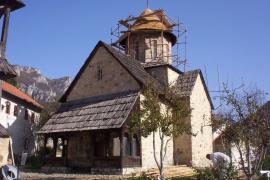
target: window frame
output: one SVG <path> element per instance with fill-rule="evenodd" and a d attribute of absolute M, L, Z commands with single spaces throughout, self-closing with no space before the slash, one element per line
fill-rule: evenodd
<path fill-rule="evenodd" d="M 19 113 L 19 109 L 18 105 L 15 105 L 14 108 L 13 115 L 16 117 L 18 117 Z"/>
<path fill-rule="evenodd" d="M 10 114 L 11 105 L 12 104 L 8 101 L 5 102 L 6 106 L 5 113 L 8 114 Z"/>

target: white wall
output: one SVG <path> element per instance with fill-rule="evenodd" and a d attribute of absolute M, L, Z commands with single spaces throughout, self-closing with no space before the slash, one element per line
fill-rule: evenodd
<path fill-rule="evenodd" d="M 40 114 L 28 108 L 28 120 L 25 120 L 24 116 L 25 114 L 25 107 L 22 106 L 17 104 L 16 102 L 12 101 L 2 97 L 1 99 L 0 116 L 0 122 L 8 131 L 11 136 L 13 143 L 13 150 L 15 154 L 21 154 L 21 153 L 24 149 L 26 141 L 28 141 L 28 147 L 29 147 L 27 151 L 29 153 L 33 153 L 36 145 L 34 136 L 33 131 L 34 124 L 31 123 L 31 117 L 32 111 L 35 115 L 35 119 L 34 120 L 35 124 L 37 124 L 39 120 Z M 14 116 L 14 105 L 18 105 L 19 109 L 18 116 Z M 10 112 L 8 115 L 6 112 L 6 101 L 10 102 Z"/>
<path fill-rule="evenodd" d="M 190 97 L 190 102 L 192 110 L 191 115 L 191 124 L 192 132 L 197 135 L 191 137 L 192 145 L 192 165 L 196 167 L 204 167 L 209 166 L 209 163 L 206 158 L 205 159 L 206 154 L 214 152 L 213 151 L 213 137 L 211 123 L 211 106 L 204 88 L 202 80 L 200 76 L 201 75 L 198 75 Z"/>

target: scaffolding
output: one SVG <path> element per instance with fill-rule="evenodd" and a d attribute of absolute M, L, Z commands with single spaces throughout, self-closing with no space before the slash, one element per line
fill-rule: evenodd
<path fill-rule="evenodd" d="M 136 20 L 157 14 L 158 14 L 161 20 L 161 24 L 164 24 L 164 21 L 168 21 L 171 25 L 169 30 L 163 28 L 155 30 L 160 33 L 161 43 L 157 44 L 158 48 L 161 49 L 160 53 L 156 55 L 153 51 L 154 41 L 153 39 L 150 39 L 149 42 L 145 42 L 143 49 L 147 49 L 144 47 L 150 47 L 151 54 L 150 61 L 157 62 L 163 62 L 167 63 L 171 59 L 172 65 L 185 72 L 188 65 L 187 54 L 187 29 L 184 24 L 180 22 L 179 17 L 176 22 L 168 17 L 163 9 L 155 11 L 152 13 L 146 15 L 142 15 L 135 17 L 130 15 L 127 19 L 119 20 L 117 25 L 115 28 L 111 28 L 111 33 L 110 31 L 111 39 L 111 45 L 119 49 L 119 51 L 125 51 L 126 54 L 136 57 L 136 51 L 130 48 L 130 38 L 131 34 L 137 30 L 132 30 L 131 26 L 132 27 L 136 21 Z M 168 49 L 168 43 L 163 42 L 164 33 L 166 33 L 169 32 L 176 36 L 176 42 L 172 49 Z M 126 45 L 120 45 L 119 40 L 124 37 L 127 39 Z M 149 59 L 149 58 L 145 58 L 145 61 Z M 136 31 L 141 31 L 140 29 Z M 166 48 L 166 51 L 163 49 Z"/>

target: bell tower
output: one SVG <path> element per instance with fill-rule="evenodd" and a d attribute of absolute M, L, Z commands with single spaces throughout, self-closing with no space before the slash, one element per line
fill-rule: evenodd
<path fill-rule="evenodd" d="M 173 33 L 173 28 L 175 24 L 171 22 L 165 13 L 163 9 L 157 10 L 152 10 L 147 8 L 137 17 L 128 17 L 127 19 L 119 21 L 119 24 L 125 26 L 127 30 L 122 32 L 124 33 L 120 37 L 114 44 L 117 44 L 124 49 L 127 54 L 132 56 L 139 61 L 143 63 L 161 62 L 165 63 L 172 64 L 172 47 L 177 43 L 177 37 Z"/>

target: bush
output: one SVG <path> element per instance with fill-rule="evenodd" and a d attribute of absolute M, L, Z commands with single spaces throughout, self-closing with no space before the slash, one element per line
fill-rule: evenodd
<path fill-rule="evenodd" d="M 27 161 L 25 167 L 25 168 L 30 169 L 39 169 L 43 166 L 43 162 L 45 155 L 49 154 L 53 151 L 52 150 L 51 148 L 41 148 L 36 154 L 31 156 L 27 157 Z"/>
<path fill-rule="evenodd" d="M 215 180 L 217 175 L 215 171 L 213 171 L 215 170 L 210 168 L 206 168 L 204 169 L 196 169 L 197 173 L 198 173 L 197 175 L 197 179 L 204 180 Z"/>
<path fill-rule="evenodd" d="M 262 170 L 270 170 L 270 156 L 268 156 L 264 159 L 263 163 L 262 168 Z M 268 178 L 266 177 L 261 176 L 260 175 L 259 180 L 268 180 Z"/>
<path fill-rule="evenodd" d="M 268 156 L 264 159 L 263 163 L 262 168 L 264 170 L 270 170 L 270 156 Z"/>
<path fill-rule="evenodd" d="M 214 168 L 196 169 L 197 173 L 197 179 L 204 180 L 216 180 L 218 179 L 223 180 L 221 179 L 231 180 L 236 179 L 238 176 L 238 172 L 235 166 L 231 163 L 230 163 L 229 167 L 225 169 L 215 168 Z"/>
<path fill-rule="evenodd" d="M 132 177 L 128 178 L 128 180 L 151 180 L 150 176 L 149 178 L 148 175 L 147 176 L 146 172 L 141 172 L 140 176 L 136 177 L 136 174 L 132 174 Z"/>
<path fill-rule="evenodd" d="M 39 156 L 33 155 L 34 156 L 29 156 L 27 159 L 27 164 L 26 162 L 25 168 L 30 169 L 40 169 L 42 167 L 43 163 L 43 159 Z"/>

